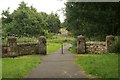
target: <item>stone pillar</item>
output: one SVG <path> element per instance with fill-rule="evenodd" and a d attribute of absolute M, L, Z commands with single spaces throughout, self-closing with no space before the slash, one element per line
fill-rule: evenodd
<path fill-rule="evenodd" d="M 39 53 L 45 55 L 47 54 L 46 47 L 46 38 L 44 36 L 40 36 L 39 41 Z"/>
<path fill-rule="evenodd" d="M 12 36 L 11 36 L 9 37 L 8 38 L 8 46 L 9 46 L 8 50 L 9 56 L 16 56 L 17 54 L 17 42 L 16 37 Z"/>
<path fill-rule="evenodd" d="M 107 52 L 110 52 L 111 50 L 112 44 L 114 40 L 114 36 L 110 35 L 108 36 L 106 36 L 106 44 Z"/>
<path fill-rule="evenodd" d="M 80 54 L 87 52 L 86 51 L 85 49 L 86 45 L 85 37 L 83 36 L 78 36 L 77 39 L 77 53 Z"/>

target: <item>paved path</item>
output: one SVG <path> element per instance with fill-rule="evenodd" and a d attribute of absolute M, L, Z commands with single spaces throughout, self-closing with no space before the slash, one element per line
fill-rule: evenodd
<path fill-rule="evenodd" d="M 75 56 L 74 54 L 70 54 L 70 51 L 69 53 L 68 49 L 71 45 L 69 44 L 65 46 L 64 47 L 64 54 L 61 54 L 61 49 L 54 53 L 50 55 L 43 56 L 42 61 L 42 63 L 29 74 L 25 77 L 28 78 L 88 78 L 88 75 L 87 77 L 81 69 L 80 69 L 79 65 L 74 62 L 74 58 Z"/>

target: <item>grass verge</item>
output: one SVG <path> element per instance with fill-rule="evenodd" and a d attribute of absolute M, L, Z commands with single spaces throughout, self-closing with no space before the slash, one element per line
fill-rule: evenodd
<path fill-rule="evenodd" d="M 113 53 L 114 54 L 93 54 L 95 55 L 87 54 L 83 54 L 82 56 L 82 54 L 77 57 L 76 60 L 76 61 L 81 67 L 82 68 L 86 71 L 85 72 L 94 76 L 97 78 L 118 78 L 118 55 Z"/>
<path fill-rule="evenodd" d="M 0 58 L 0 80 L 2 77 L 2 58 Z"/>
<path fill-rule="evenodd" d="M 2 61 L 2 77 L 5 78 L 22 78 L 26 75 L 35 67 L 39 64 L 41 63 L 40 56 L 36 55 L 29 55 L 25 56 L 22 56 L 14 58 L 3 58 Z"/>

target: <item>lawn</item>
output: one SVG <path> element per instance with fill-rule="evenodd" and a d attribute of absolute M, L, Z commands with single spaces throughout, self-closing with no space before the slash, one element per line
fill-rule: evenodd
<path fill-rule="evenodd" d="M 62 43 L 58 43 L 51 42 L 47 43 L 47 53 L 50 54 L 58 50 L 59 48 L 60 50 L 61 44 Z"/>
<path fill-rule="evenodd" d="M 109 54 L 110 53 L 106 54 L 92 54 L 94 55 L 90 54 L 82 54 L 78 55 L 76 59 L 76 63 L 78 63 L 83 70 L 86 70 L 84 71 L 88 74 L 92 74 L 91 75 L 97 78 L 117 78 L 118 76 L 118 55 L 113 53 Z"/>
<path fill-rule="evenodd" d="M 0 80 L 2 77 L 2 58 L 0 58 Z"/>
<path fill-rule="evenodd" d="M 34 55 L 29 55 L 25 56 L 22 56 L 14 58 L 3 58 L 2 61 L 2 77 L 5 78 L 21 78 L 28 74 L 30 71 L 31 73 L 31 70 L 37 66 L 37 65 L 41 63 L 41 59 L 40 56 L 36 55 L 38 56 Z"/>
<path fill-rule="evenodd" d="M 71 42 L 74 38 L 67 37 L 66 39 L 68 40 L 65 42 L 64 43 L 61 36 L 53 36 L 52 39 L 47 39 L 47 53 L 50 54 L 56 51 L 61 48 L 63 42 L 64 46 L 69 43 L 70 43 L 70 40 Z"/>

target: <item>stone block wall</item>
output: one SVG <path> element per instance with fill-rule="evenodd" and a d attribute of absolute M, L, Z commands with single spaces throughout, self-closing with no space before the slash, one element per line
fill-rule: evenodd
<path fill-rule="evenodd" d="M 96 41 L 87 41 L 87 43 L 84 36 L 78 36 L 77 41 L 77 52 L 78 54 L 87 53 L 93 54 L 100 53 L 106 53 L 110 51 L 108 50 L 110 50 L 112 46 L 112 42 L 114 41 L 114 36 L 110 35 L 108 36 L 106 36 L 106 41 L 102 42 Z"/>
<path fill-rule="evenodd" d="M 102 42 L 94 41 L 96 42 L 91 41 L 90 42 L 86 42 L 86 53 L 94 53 L 92 54 L 97 53 L 106 53 L 106 49 L 107 51 L 106 46 L 106 42 Z"/>
<path fill-rule="evenodd" d="M 17 44 L 17 46 L 18 50 L 17 48 L 18 52 L 17 50 L 17 55 L 25 55 L 30 54 L 39 53 L 38 48 L 39 50 L 39 44 L 35 43 L 21 43 Z"/>
<path fill-rule="evenodd" d="M 22 55 L 37 54 L 42 54 L 46 55 L 46 38 L 42 36 L 40 38 L 38 43 L 17 43 L 17 42 L 16 38 L 12 36 L 13 37 L 8 37 L 8 42 L 7 43 L 9 44 L 5 45 L 2 45 L 2 57 L 13 57 Z"/>

